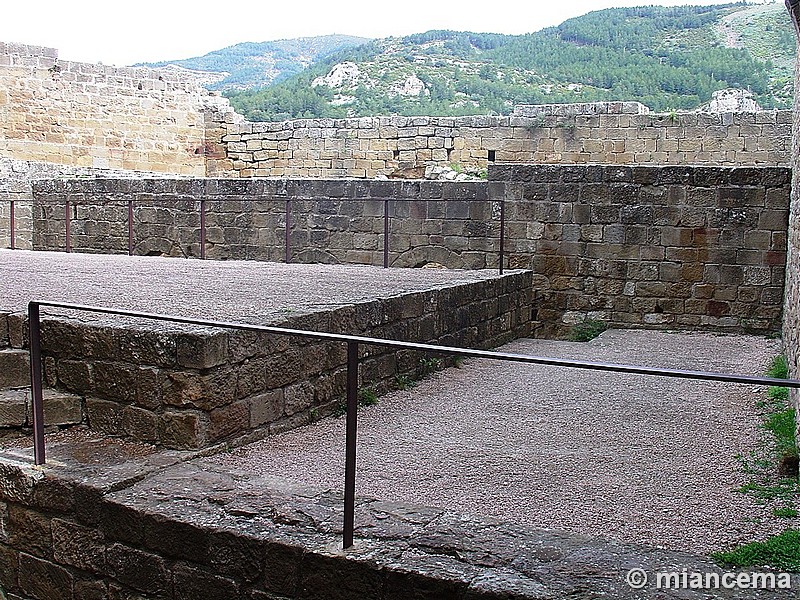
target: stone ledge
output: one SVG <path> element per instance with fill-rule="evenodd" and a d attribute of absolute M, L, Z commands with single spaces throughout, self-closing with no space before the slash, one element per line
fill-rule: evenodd
<path fill-rule="evenodd" d="M 135 593 L 170 598 L 203 597 L 198 587 L 221 598 L 261 599 L 279 596 L 287 599 L 414 598 L 502 599 L 551 599 L 567 597 L 637 599 L 664 598 L 663 589 L 632 590 L 625 582 L 625 572 L 638 567 L 651 574 L 659 571 L 722 572 L 706 557 L 539 529 L 436 509 L 357 497 L 355 546 L 341 551 L 342 494 L 313 489 L 277 479 L 228 472 L 185 453 L 157 453 L 148 447 L 69 434 L 51 442 L 51 465 L 41 469 L 30 467 L 28 446 L 0 454 L 0 508 L 11 535 L 0 546 L 0 560 L 19 566 L 20 571 L 57 574 L 57 580 L 112 589 L 122 595 Z M 0 583 L 9 593 L 29 595 L 47 579 L 24 576 L 12 570 L 0 570 Z M 760 590 L 713 590 L 716 598 L 756 599 L 764 596 Z M 35 543 L 35 532 L 46 526 L 52 528 L 53 551 Z M 705 590 L 683 590 L 680 597 L 692 600 L 709 597 Z M 795 598 L 792 591 L 777 591 L 770 598 Z M 161 588 L 164 580 L 173 581 L 173 589 Z"/>
<path fill-rule="evenodd" d="M 522 117 L 531 117 L 557 115 L 562 116 L 605 114 L 649 114 L 650 109 L 642 103 L 629 101 L 623 102 L 603 102 L 535 105 L 518 105 L 514 107 L 513 116 Z"/>

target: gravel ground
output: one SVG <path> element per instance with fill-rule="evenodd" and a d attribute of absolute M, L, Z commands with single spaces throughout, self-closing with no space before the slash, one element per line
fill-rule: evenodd
<path fill-rule="evenodd" d="M 701 553 L 768 536 L 788 526 L 735 488 L 747 481 L 735 456 L 756 448 L 759 422 L 752 405 L 765 390 L 750 386 L 615 374 L 470 359 L 459 368 L 447 369 L 409 390 L 382 396 L 378 405 L 360 409 L 357 494 L 417 504 L 440 507 L 534 525 Z M 692 369 L 760 374 L 779 349 L 779 342 L 758 337 L 614 330 L 587 344 L 540 340 L 521 340 L 504 347 L 503 351 Z M 220 463 L 322 487 L 340 488 L 343 480 L 344 418 L 332 418 L 270 438 L 213 459 Z"/>
<path fill-rule="evenodd" d="M 30 300 L 71 302 L 189 317 L 229 320 L 259 324 L 275 323 L 291 317 L 389 297 L 497 278 L 497 271 L 478 271 L 431 269 L 386 269 L 370 266 L 289 264 L 246 261 L 206 261 L 175 258 L 0 250 L 0 310 L 23 311 Z"/>

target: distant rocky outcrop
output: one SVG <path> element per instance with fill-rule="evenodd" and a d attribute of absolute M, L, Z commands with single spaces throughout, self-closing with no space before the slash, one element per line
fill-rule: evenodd
<path fill-rule="evenodd" d="M 351 89 L 363 85 L 366 87 L 373 87 L 374 83 L 369 76 L 362 72 L 357 64 L 353 62 L 347 61 L 334 65 L 326 75 L 314 79 L 311 84 L 312 87 L 318 87 L 323 86 L 338 89 Z"/>
<path fill-rule="evenodd" d="M 729 88 L 717 91 L 712 94 L 712 100 L 708 103 L 698 108 L 696 112 L 711 113 L 716 114 L 720 113 L 741 112 L 758 112 L 763 110 L 754 98 L 753 94 L 746 90 Z"/>

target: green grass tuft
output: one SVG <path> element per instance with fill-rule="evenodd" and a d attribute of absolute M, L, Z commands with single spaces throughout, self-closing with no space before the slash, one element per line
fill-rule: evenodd
<path fill-rule="evenodd" d="M 778 453 L 783 457 L 798 458 L 798 448 L 795 440 L 796 428 L 796 423 L 795 412 L 793 408 L 786 408 L 784 410 L 767 415 L 764 424 L 764 428 L 768 431 L 773 434 L 775 446 Z"/>
<path fill-rule="evenodd" d="M 767 376 L 773 378 L 784 379 L 788 379 L 788 364 L 784 355 L 778 355 L 773 360 L 767 372 Z"/>
<path fill-rule="evenodd" d="M 763 542 L 755 542 L 740 546 L 730 551 L 713 553 L 712 558 L 723 565 L 737 567 L 767 567 L 792 572 L 800 572 L 800 529 L 788 529 L 781 534 L 774 536 Z"/>
<path fill-rule="evenodd" d="M 372 406 L 378 404 L 378 396 L 374 388 L 369 387 L 367 388 L 363 388 L 358 391 L 358 402 L 359 406 Z"/>
<path fill-rule="evenodd" d="M 419 360 L 419 367 L 418 369 L 420 378 L 424 378 L 443 368 L 443 363 L 442 359 L 434 357 L 424 357 Z"/>
<path fill-rule="evenodd" d="M 798 517 L 798 511 L 791 507 L 782 507 L 773 509 L 773 515 L 779 518 L 783 518 L 792 519 Z"/>
<path fill-rule="evenodd" d="M 572 341 L 581 342 L 587 342 L 597 337 L 602 333 L 607 330 L 608 326 L 604 321 L 590 319 L 576 325 L 571 329 L 568 340 Z"/>

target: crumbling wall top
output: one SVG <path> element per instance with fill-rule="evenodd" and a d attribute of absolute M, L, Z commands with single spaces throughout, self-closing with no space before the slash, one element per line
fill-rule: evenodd
<path fill-rule="evenodd" d="M 513 116 L 524 117 L 553 116 L 595 115 L 606 114 L 648 114 L 651 110 L 642 103 L 629 101 L 616 101 L 614 102 L 602 102 L 559 104 L 525 105 L 518 105 L 514 107 Z"/>

